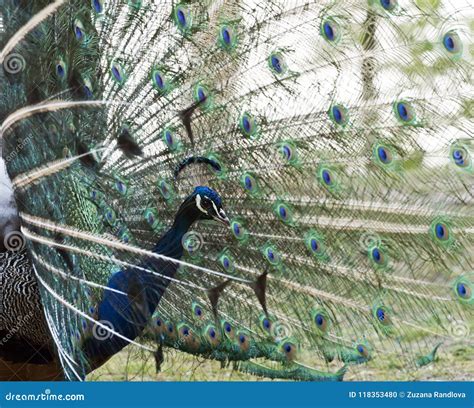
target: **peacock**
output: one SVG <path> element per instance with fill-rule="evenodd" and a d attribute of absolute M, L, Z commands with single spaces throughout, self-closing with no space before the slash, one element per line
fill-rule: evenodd
<path fill-rule="evenodd" d="M 0 374 L 2 379 L 82 379 L 128 349 L 134 362 L 152 357 L 159 371 L 171 356 L 192 356 L 200 361 L 212 361 L 250 378 L 310 381 L 339 381 L 376 361 L 394 361 L 388 378 L 435 364 L 438 355 L 458 344 L 472 347 L 471 329 L 474 321 L 474 166 L 473 8 L 468 1 L 440 0 L 34 0 L 2 0 L 0 30 L 0 132 L 5 173 L 1 180 L 0 222 L 1 248 Z"/>

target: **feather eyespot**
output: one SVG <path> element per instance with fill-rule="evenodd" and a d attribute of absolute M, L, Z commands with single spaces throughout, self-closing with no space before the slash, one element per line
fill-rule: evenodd
<path fill-rule="evenodd" d="M 158 215 L 156 209 L 152 208 L 147 208 L 144 212 L 143 216 L 146 221 L 151 228 L 155 230 L 159 230 L 160 228 L 160 224 L 158 220 Z"/>
<path fill-rule="evenodd" d="M 127 187 L 125 183 L 119 180 L 117 180 L 115 184 L 117 191 L 124 195 L 127 193 Z"/>
<path fill-rule="evenodd" d="M 188 31 L 191 27 L 192 23 L 192 16 L 189 10 L 181 5 L 177 5 L 174 10 L 173 16 L 174 18 L 175 23 L 180 30 L 184 32 Z"/>
<path fill-rule="evenodd" d="M 278 251 L 273 246 L 269 245 L 268 245 L 263 248 L 263 254 L 267 261 L 272 265 L 276 265 L 280 264 L 281 260 L 281 257 Z"/>
<path fill-rule="evenodd" d="M 384 307 L 380 306 L 375 309 L 375 316 L 379 324 L 386 326 L 391 324 L 390 314 L 388 310 Z"/>
<path fill-rule="evenodd" d="M 451 148 L 450 156 L 452 161 L 453 161 L 456 166 L 462 169 L 470 169 L 471 167 L 471 159 L 470 155 L 468 151 L 464 146 L 455 144 Z"/>
<path fill-rule="evenodd" d="M 155 217 L 153 213 L 151 211 L 149 214 L 148 212 L 147 219 L 146 217 L 148 223 L 151 225 L 153 225 L 155 222 Z"/>
<path fill-rule="evenodd" d="M 167 93 L 168 89 L 168 83 L 165 75 L 162 71 L 158 69 L 154 69 L 152 72 L 151 76 L 152 82 L 153 87 L 162 95 Z"/>
<path fill-rule="evenodd" d="M 242 332 L 238 332 L 236 336 L 236 340 L 239 347 L 241 351 L 245 352 L 249 350 L 250 346 L 250 341 L 249 337 L 246 333 Z"/>
<path fill-rule="evenodd" d="M 222 263 L 225 269 L 229 269 L 230 265 L 230 259 L 229 261 L 228 257 L 224 257 L 222 261 Z"/>
<path fill-rule="evenodd" d="M 430 234 L 435 243 L 446 248 L 450 247 L 455 241 L 455 237 L 452 233 L 452 226 L 450 221 L 444 217 L 436 217 L 432 222 L 430 226 Z"/>
<path fill-rule="evenodd" d="M 85 95 L 87 99 L 92 99 L 93 97 L 93 93 L 90 88 L 86 85 L 84 85 L 83 88 L 84 95 Z"/>
<path fill-rule="evenodd" d="M 372 256 L 375 261 L 378 262 L 380 261 L 382 255 L 381 254 L 378 248 L 374 248 L 372 251 Z"/>
<path fill-rule="evenodd" d="M 236 235 L 240 235 L 241 233 L 241 229 L 239 224 L 237 223 L 236 222 L 233 226 L 233 230 Z"/>
<path fill-rule="evenodd" d="M 93 90 L 91 82 L 88 78 L 83 78 L 83 84 L 82 89 L 84 96 L 88 99 L 93 99 Z"/>
<path fill-rule="evenodd" d="M 221 32 L 222 38 L 225 44 L 229 45 L 231 42 L 231 36 L 228 28 L 227 27 L 223 27 L 221 30 Z"/>
<path fill-rule="evenodd" d="M 270 333 L 273 325 L 271 319 L 269 318 L 265 315 L 261 315 L 259 318 L 259 320 L 260 326 L 262 330 L 268 333 Z"/>
<path fill-rule="evenodd" d="M 367 359 L 369 358 L 370 354 L 369 348 L 366 345 L 362 344 L 357 344 L 356 346 L 356 350 L 359 355 Z"/>
<path fill-rule="evenodd" d="M 193 303 L 192 307 L 194 316 L 198 318 L 202 318 L 204 313 L 202 308 L 199 304 L 195 303 Z"/>
<path fill-rule="evenodd" d="M 331 43 L 336 43 L 339 41 L 340 37 L 340 27 L 332 18 L 328 18 L 322 22 L 320 32 L 321 30 L 321 34 L 325 40 Z"/>
<path fill-rule="evenodd" d="M 380 265 L 384 265 L 386 264 L 386 260 L 384 252 L 378 247 L 374 247 L 369 249 L 369 252 L 371 259 L 375 264 Z"/>
<path fill-rule="evenodd" d="M 210 93 L 206 86 L 205 86 L 201 84 L 197 84 L 194 88 L 193 94 L 195 102 L 199 103 L 200 108 L 204 110 L 208 109 L 211 105 L 211 98 Z"/>
<path fill-rule="evenodd" d="M 169 149 L 170 151 L 174 152 L 180 149 L 180 144 L 177 138 L 173 133 L 174 132 L 170 129 L 167 128 L 163 130 L 162 135 L 162 139 L 163 141 Z"/>
<path fill-rule="evenodd" d="M 416 118 L 415 116 L 415 112 L 411 104 L 405 101 L 399 101 L 394 104 L 394 110 L 396 115 L 400 122 L 404 124 L 413 124 Z"/>
<path fill-rule="evenodd" d="M 321 172 L 321 177 L 323 182 L 328 186 L 332 185 L 333 181 L 332 176 L 330 171 L 326 169 L 323 169 Z"/>
<path fill-rule="evenodd" d="M 234 262 L 232 257 L 227 253 L 223 253 L 220 257 L 219 259 L 221 264 L 225 271 L 229 272 L 233 272 L 234 268 Z"/>
<path fill-rule="evenodd" d="M 441 223 L 437 223 L 435 226 L 435 231 L 436 237 L 440 240 L 444 241 L 448 239 L 449 237 L 449 233 L 448 229 L 446 225 Z"/>
<path fill-rule="evenodd" d="M 201 102 L 203 102 L 206 98 L 205 90 L 201 87 L 199 87 L 197 93 L 198 98 L 197 99 Z"/>
<path fill-rule="evenodd" d="M 241 183 L 243 187 L 246 191 L 248 193 L 251 195 L 256 195 L 259 191 L 258 187 L 258 183 L 254 176 L 248 173 L 244 173 L 241 178 Z"/>
<path fill-rule="evenodd" d="M 279 219 L 284 223 L 288 225 L 293 225 L 294 223 L 293 218 L 293 214 L 292 210 L 287 204 L 280 202 L 277 201 L 274 205 L 274 212 Z"/>
<path fill-rule="evenodd" d="M 188 326 L 183 326 L 182 328 L 181 326 L 180 332 L 182 336 L 187 337 L 190 335 L 190 330 Z"/>
<path fill-rule="evenodd" d="M 326 331 L 327 326 L 327 322 L 325 317 L 322 314 L 318 313 L 315 317 L 315 323 L 318 328 L 323 331 Z"/>
<path fill-rule="evenodd" d="M 115 225 L 116 220 L 116 216 L 114 210 L 110 208 L 106 208 L 104 211 L 104 215 L 107 222 L 111 225 Z"/>
<path fill-rule="evenodd" d="M 177 11 L 177 15 L 178 21 L 181 26 L 185 26 L 186 24 L 186 18 L 184 13 L 182 9 L 178 9 Z"/>
<path fill-rule="evenodd" d="M 318 232 L 311 230 L 305 236 L 305 243 L 308 250 L 313 256 L 320 260 L 326 260 L 327 258 L 324 242 L 324 238 Z"/>
<path fill-rule="evenodd" d="M 317 332 L 321 335 L 328 332 L 330 323 L 327 312 L 323 309 L 313 309 L 311 312 L 312 320 L 317 330 Z"/>
<path fill-rule="evenodd" d="M 218 345 L 220 341 L 220 337 L 219 333 L 216 328 L 212 325 L 208 325 L 204 330 L 204 334 L 206 337 L 207 342 L 212 346 L 214 347 Z"/>
<path fill-rule="evenodd" d="M 255 118 L 250 114 L 246 112 L 244 112 L 240 118 L 239 121 L 239 127 L 242 133 L 247 137 L 252 138 L 250 139 L 255 139 L 257 135 L 257 127 Z"/>
<path fill-rule="evenodd" d="M 167 144 L 171 146 L 172 145 L 174 144 L 174 140 L 172 135 L 171 132 L 172 131 L 167 130 L 166 132 L 165 130 L 164 136 Z"/>
<path fill-rule="evenodd" d="M 459 54 L 462 52 L 462 48 L 463 48 L 461 40 L 458 34 L 454 31 L 449 31 L 443 36 L 443 40 L 442 40 L 444 48 L 451 54 Z"/>
<path fill-rule="evenodd" d="M 291 162 L 293 158 L 293 147 L 286 143 L 280 146 L 280 152 L 283 159 L 288 162 Z"/>
<path fill-rule="evenodd" d="M 242 224 L 238 221 L 232 221 L 231 224 L 231 230 L 234 236 L 240 241 L 244 242 L 247 238 L 247 234 L 245 229 Z"/>
<path fill-rule="evenodd" d="M 234 33 L 234 29 L 228 25 L 224 25 L 220 27 L 219 32 L 219 43 L 222 49 L 226 50 L 230 50 L 234 48 L 236 44 L 236 37 Z"/>
<path fill-rule="evenodd" d="M 340 105 L 334 105 L 330 108 L 329 113 L 330 118 L 338 125 L 343 126 L 347 124 L 349 119 L 347 110 L 344 106 Z"/>
<path fill-rule="evenodd" d="M 274 261 L 275 257 L 273 250 L 270 248 L 268 249 L 267 250 L 267 257 L 270 261 Z"/>
<path fill-rule="evenodd" d="M 456 289 L 457 293 L 461 298 L 466 299 L 470 298 L 472 293 L 470 288 L 466 283 L 462 282 L 461 282 L 457 284 Z"/>
<path fill-rule="evenodd" d="M 280 347 L 281 351 L 285 354 L 286 358 L 290 361 L 295 359 L 297 352 L 297 346 L 291 341 L 283 341 Z"/>
<path fill-rule="evenodd" d="M 174 338 L 175 336 L 175 328 L 173 324 L 174 323 L 169 322 L 165 324 L 166 333 L 169 337 Z"/>
<path fill-rule="evenodd" d="M 268 63 L 270 68 L 275 74 L 280 75 L 285 73 L 287 69 L 284 59 L 282 54 L 278 52 L 273 52 L 269 57 Z"/>
<path fill-rule="evenodd" d="M 124 229 L 123 229 L 119 231 L 118 236 L 121 241 L 125 243 L 129 243 L 131 239 L 128 230 Z"/>
<path fill-rule="evenodd" d="M 164 88 L 164 80 L 160 72 L 158 71 L 154 73 L 153 77 L 155 85 L 157 86 L 160 90 Z"/>
<path fill-rule="evenodd" d="M 383 146 L 379 146 L 377 149 L 377 153 L 378 157 L 383 164 L 390 164 L 392 161 L 392 157 L 390 152 L 387 148 Z"/>
<path fill-rule="evenodd" d="M 58 61 L 56 65 L 56 73 L 60 80 L 64 79 L 67 75 L 67 67 L 64 61 L 62 59 Z"/>
<path fill-rule="evenodd" d="M 113 78 L 117 83 L 121 84 L 125 83 L 126 77 L 125 73 L 121 64 L 117 62 L 114 62 L 111 66 L 110 70 Z"/>
<path fill-rule="evenodd" d="M 309 230 L 305 235 L 305 241 L 306 247 L 311 255 L 313 255 L 317 260 L 321 261 L 325 261 L 329 258 L 326 252 L 326 247 L 324 241 L 324 237 L 318 232 L 313 230 Z"/>
<path fill-rule="evenodd" d="M 76 20 L 74 24 L 74 33 L 77 40 L 80 41 L 84 40 L 85 36 L 85 32 L 84 27 L 81 21 L 80 20 Z"/>
<path fill-rule="evenodd" d="M 245 187 L 249 190 L 251 190 L 253 185 L 252 180 L 249 176 L 246 176 L 244 181 Z"/>
<path fill-rule="evenodd" d="M 457 298 L 461 303 L 466 304 L 472 305 L 474 303 L 474 299 L 472 287 L 472 276 L 468 275 L 465 275 L 458 278 L 454 284 L 454 290 Z"/>
<path fill-rule="evenodd" d="M 102 13 L 103 9 L 103 1 L 101 0 L 92 0 L 92 5 L 96 13 Z"/>
<path fill-rule="evenodd" d="M 464 164 L 464 152 L 461 150 L 454 150 L 452 156 L 456 163 L 457 164 L 461 166 Z"/>
<path fill-rule="evenodd" d="M 222 331 L 224 332 L 225 336 L 229 338 L 233 338 L 234 334 L 233 328 L 231 324 L 230 323 L 226 321 L 222 321 L 221 323 Z"/>
<path fill-rule="evenodd" d="M 398 4 L 398 0 L 380 0 L 380 4 L 385 10 L 390 11 L 394 10 Z"/>

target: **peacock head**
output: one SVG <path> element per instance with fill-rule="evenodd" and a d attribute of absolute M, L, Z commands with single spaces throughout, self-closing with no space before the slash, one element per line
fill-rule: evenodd
<path fill-rule="evenodd" d="M 188 208 L 193 207 L 198 219 L 215 220 L 229 227 L 230 222 L 222 206 L 222 200 L 218 193 L 209 187 L 199 186 L 193 192 L 186 200 L 183 204 L 183 206 Z"/>

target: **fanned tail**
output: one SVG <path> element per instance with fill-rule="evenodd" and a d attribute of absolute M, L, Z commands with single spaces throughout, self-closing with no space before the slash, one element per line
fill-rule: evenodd
<path fill-rule="evenodd" d="M 8 44 L 1 55 L 14 51 L 23 58 L 24 68 L 18 75 L 4 70 L 0 79 L 8 95 L 1 103 L 3 153 L 13 185 L 30 257 L 40 284 L 47 320 L 68 378 L 81 378 L 127 344 L 148 351 L 173 349 L 235 366 L 238 371 L 268 378 L 327 381 L 342 380 L 347 368 L 392 357 L 411 370 L 433 361 L 438 345 L 460 341 L 473 320 L 473 151 L 472 16 L 468 7 L 452 2 L 338 1 L 162 1 L 96 2 L 71 1 L 44 15 L 45 0 L 8 8 L 8 35 L 27 22 L 36 21 L 13 50 Z M 208 218 L 180 229 L 195 187 L 210 186 L 220 197 L 199 196 L 193 215 L 216 209 L 219 224 Z M 105 299 L 112 299 L 114 323 L 101 320 Z M 107 357 L 91 364 L 98 343 Z M 333 360 L 340 371 L 326 368 Z M 127 307 L 117 300 L 123 296 L 127 297 Z M 161 352 L 156 354 L 159 367 L 163 360 Z M 126 285 L 115 285 L 125 275 Z M 127 279 L 136 273 L 136 283 Z"/>

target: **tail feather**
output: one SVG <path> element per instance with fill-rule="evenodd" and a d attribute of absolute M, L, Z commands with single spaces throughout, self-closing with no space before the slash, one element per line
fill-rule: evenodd
<path fill-rule="evenodd" d="M 158 2 L 40 2 L 7 7 L 7 35 L 0 56 L 0 64 L 16 53 L 24 65 L 21 73 L 1 72 L 0 83 L 8 92 L 0 104 L 1 131 L 3 147 L 29 251 L 40 285 L 47 319 L 67 378 L 82 378 L 111 355 L 97 353 L 118 341 L 152 352 L 164 347 L 223 362 L 233 361 L 239 371 L 263 377 L 302 380 L 342 380 L 347 368 L 390 355 L 412 368 L 433 361 L 438 345 L 459 340 L 454 328 L 472 321 L 473 183 L 471 24 L 468 8 L 450 1 L 441 2 L 313 1 Z M 125 295 L 131 306 L 113 312 L 128 324 L 137 326 L 132 335 L 100 321 L 105 298 Z M 119 290 L 111 284 L 118 274 L 137 274 L 138 280 Z M 347 365 L 335 373 L 319 371 L 318 366 L 337 360 Z M 154 287 L 144 290 L 141 278 Z"/>

